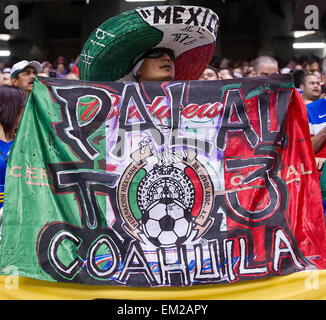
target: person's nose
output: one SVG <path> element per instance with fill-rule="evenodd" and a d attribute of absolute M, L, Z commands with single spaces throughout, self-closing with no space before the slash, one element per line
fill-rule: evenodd
<path fill-rule="evenodd" d="M 168 61 L 171 62 L 172 60 L 170 56 L 166 53 L 163 53 L 162 57 L 160 58 L 164 61 Z"/>

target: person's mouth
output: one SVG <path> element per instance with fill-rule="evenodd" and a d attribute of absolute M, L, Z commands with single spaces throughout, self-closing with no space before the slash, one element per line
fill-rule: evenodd
<path fill-rule="evenodd" d="M 171 69 L 171 65 L 167 64 L 163 65 L 159 68 L 164 69 L 170 71 Z"/>

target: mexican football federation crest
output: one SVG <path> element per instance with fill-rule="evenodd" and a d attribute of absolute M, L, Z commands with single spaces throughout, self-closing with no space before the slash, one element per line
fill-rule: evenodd
<path fill-rule="evenodd" d="M 133 160 L 126 169 L 121 177 L 118 189 L 118 202 L 124 223 L 123 227 L 134 238 L 144 243 L 150 243 L 157 247 L 169 247 L 178 246 L 187 242 L 197 240 L 207 231 L 211 224 L 210 212 L 213 204 L 213 186 L 208 173 L 203 165 L 198 160 L 195 150 L 176 149 L 154 154 L 149 144 L 144 139 L 139 147 L 131 156 Z"/>

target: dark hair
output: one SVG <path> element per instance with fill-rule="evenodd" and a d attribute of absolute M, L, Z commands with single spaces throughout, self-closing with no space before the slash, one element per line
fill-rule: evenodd
<path fill-rule="evenodd" d="M 14 131 L 17 120 L 23 109 L 25 105 L 26 101 L 26 96 L 23 90 L 17 87 L 9 86 L 5 85 L 0 87 L 0 123 L 3 128 L 5 136 L 9 138 L 14 135 Z"/>
<path fill-rule="evenodd" d="M 305 70 L 301 69 L 297 70 L 294 70 L 292 75 L 293 75 L 294 84 L 296 88 L 299 88 L 302 83 L 303 85 L 305 77 L 307 73 Z"/>
<path fill-rule="evenodd" d="M 243 78 L 248 77 L 249 77 L 254 70 L 250 70 L 248 71 L 243 74 Z"/>
<path fill-rule="evenodd" d="M 215 71 L 215 73 L 218 78 L 218 69 L 211 65 L 208 65 L 208 67 L 207 65 L 205 69 L 209 69 L 213 71 L 214 73 Z"/>

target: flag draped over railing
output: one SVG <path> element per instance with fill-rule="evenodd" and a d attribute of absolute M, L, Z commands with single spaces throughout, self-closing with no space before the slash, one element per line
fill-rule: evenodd
<path fill-rule="evenodd" d="M 277 75 L 267 78 L 254 78 L 217 81 L 197 81 L 130 83 L 73 81 L 44 78 L 35 81 L 33 91 L 28 101 L 11 154 L 7 170 L 0 259 L 2 275 L 14 265 L 22 276 L 51 281 L 93 284 L 131 286 L 188 286 L 196 284 L 222 284 L 314 269 L 325 269 L 325 225 L 320 188 L 310 139 L 306 109 L 299 94 L 294 88 L 291 76 Z"/>

